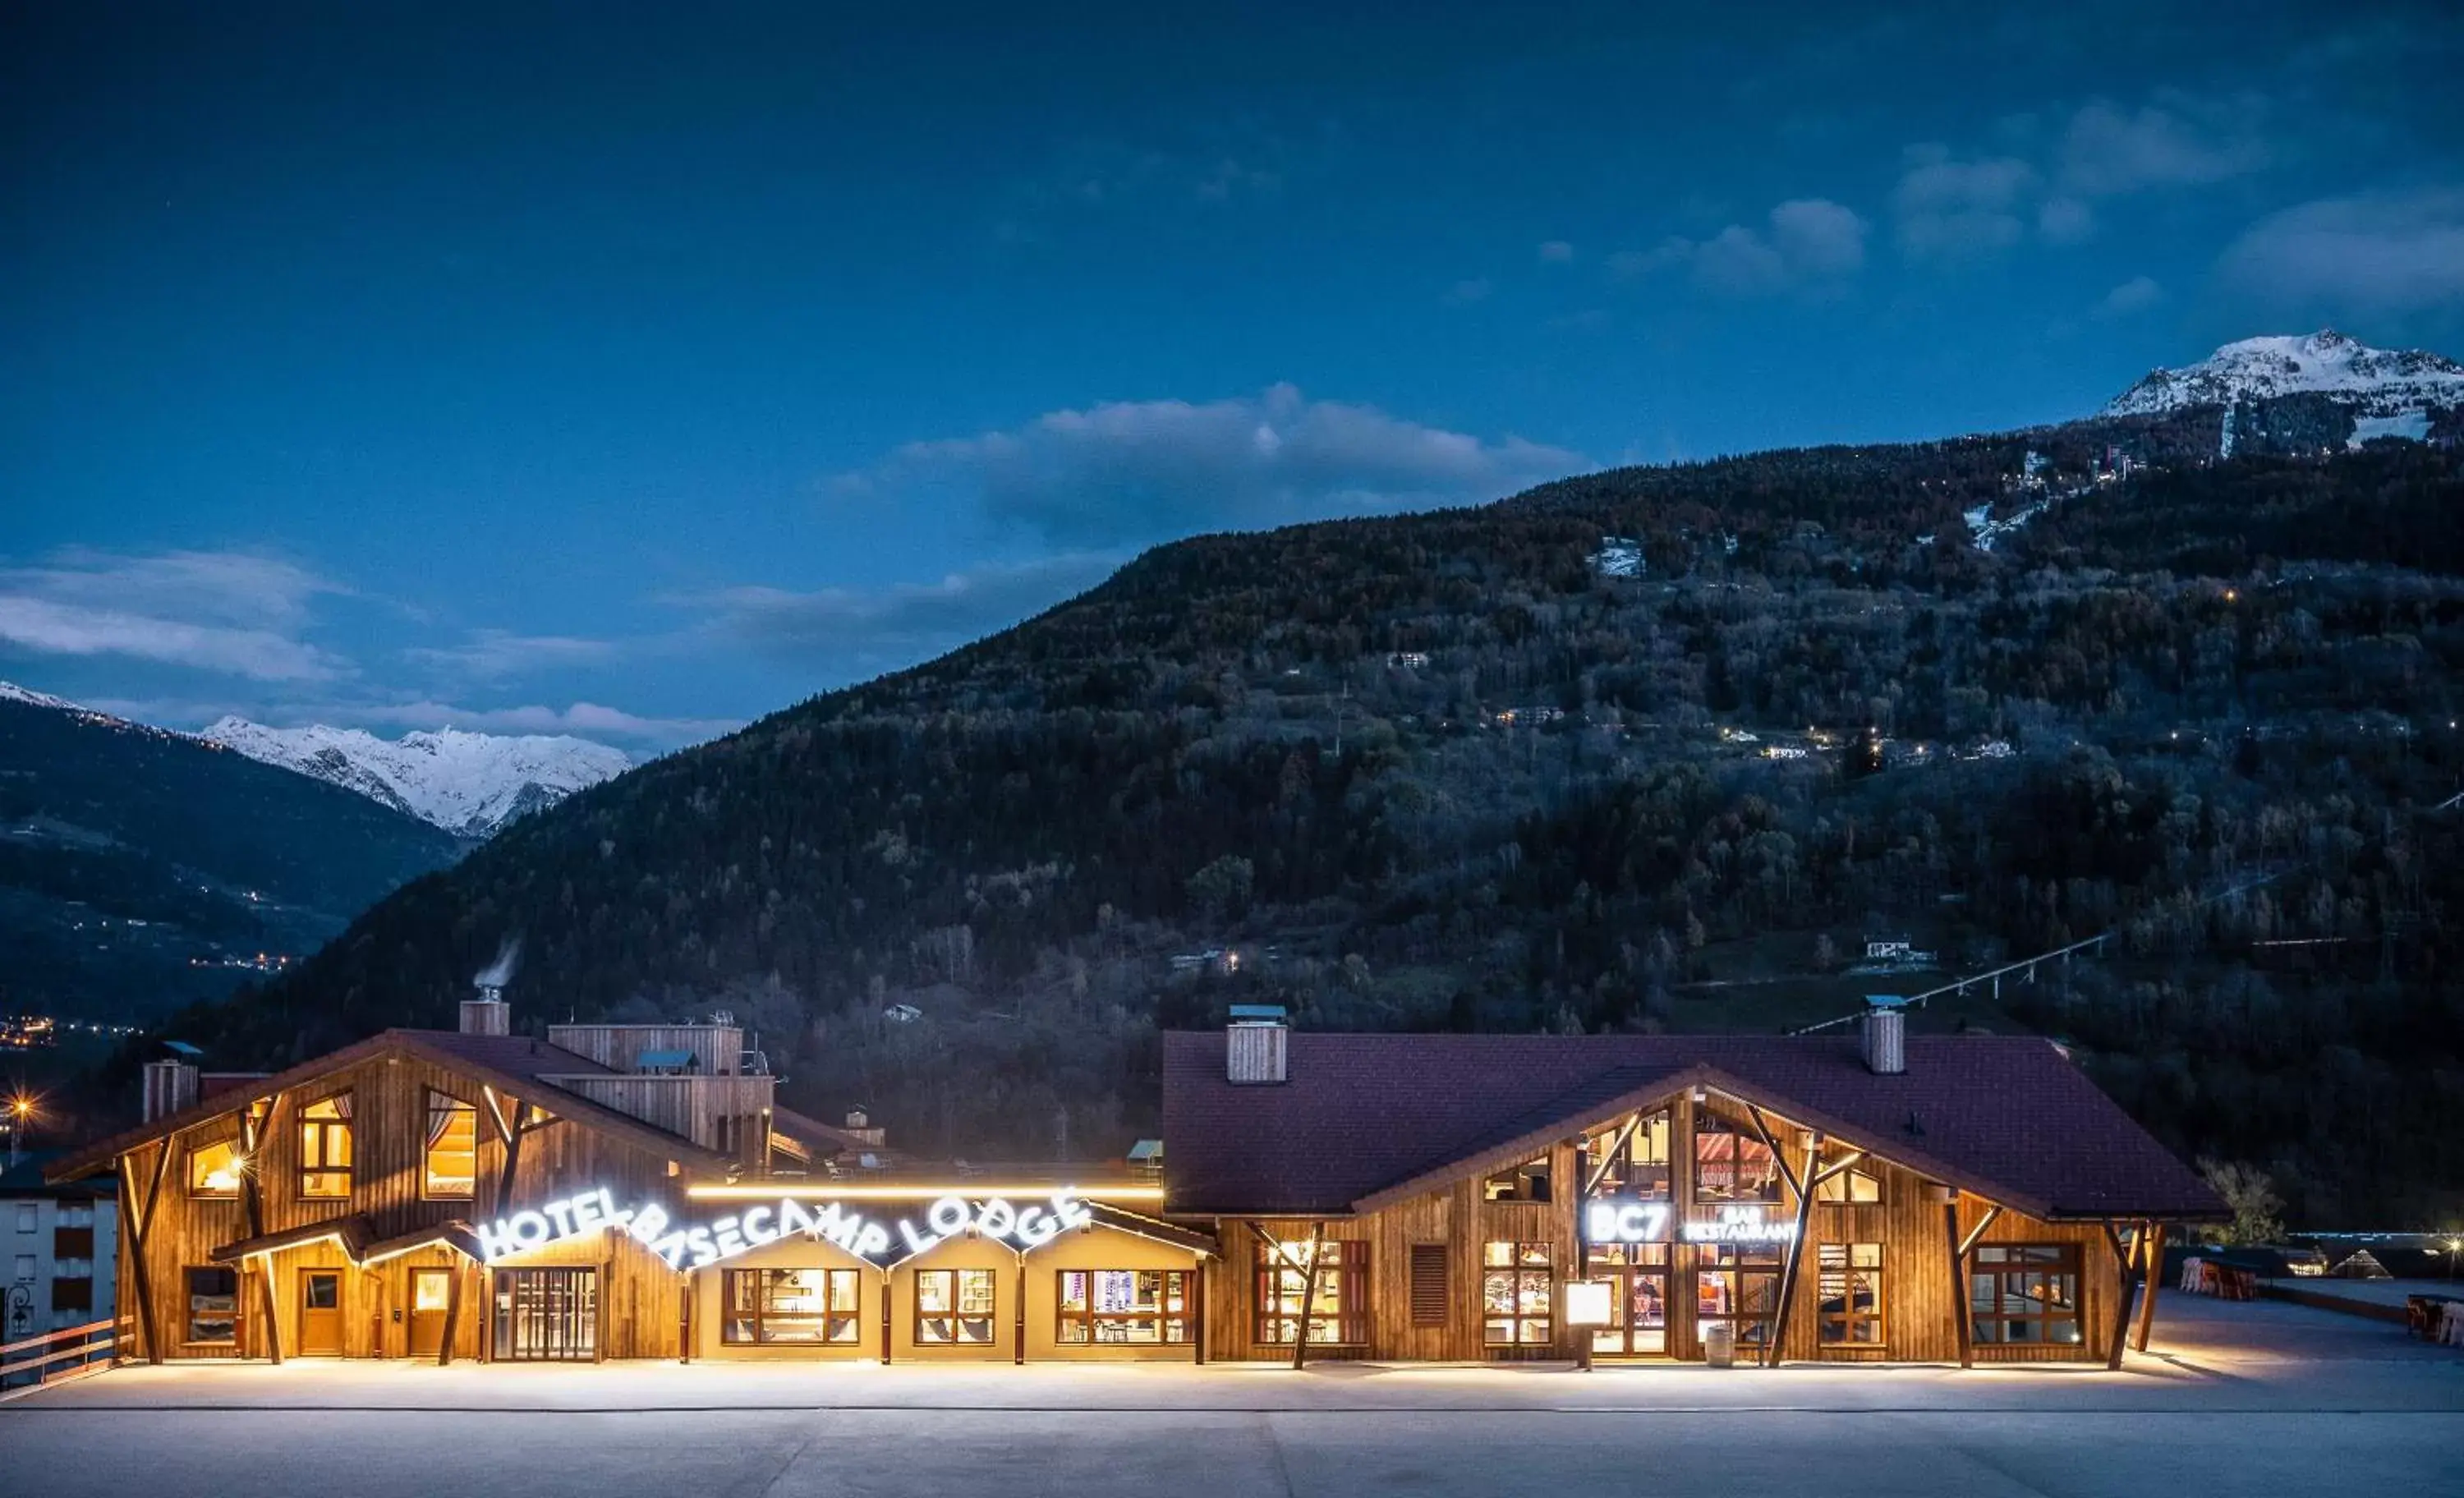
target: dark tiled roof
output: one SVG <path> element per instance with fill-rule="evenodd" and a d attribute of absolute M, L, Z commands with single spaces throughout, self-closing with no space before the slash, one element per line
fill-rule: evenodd
<path fill-rule="evenodd" d="M 892 1150 L 885 1144 L 873 1143 L 850 1130 L 827 1124 L 783 1106 L 772 1107 L 772 1128 L 810 1152 L 816 1161 L 843 1155 L 851 1158 L 869 1154 L 875 1157 L 881 1169 L 893 1169 L 907 1164 L 910 1157 L 903 1152 Z"/>
<path fill-rule="evenodd" d="M 1293 1032 L 1287 1084 L 1239 1087 L 1226 1082 L 1221 1031 L 1165 1036 L 1164 1106 L 1169 1213 L 1198 1216 L 1350 1212 L 1365 1198 L 1479 1166 L 1481 1157 L 1530 1146 L 1697 1081 L 1936 1178 L 2040 1217 L 2216 1217 L 2222 1205 L 2200 1179 L 2136 1124 L 2047 1040 L 2009 1037 L 1908 1037 L 1905 1072 L 1881 1077 L 1865 1069 L 1852 1037 L 1380 1035 Z"/>

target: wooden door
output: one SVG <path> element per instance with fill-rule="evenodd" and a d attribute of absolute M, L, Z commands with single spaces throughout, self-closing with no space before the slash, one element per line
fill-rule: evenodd
<path fill-rule="evenodd" d="M 298 1351 L 301 1355 L 341 1355 L 342 1350 L 341 1275 L 339 1270 L 309 1269 L 300 1271 Z"/>
<path fill-rule="evenodd" d="M 412 1270 L 408 1341 L 408 1355 L 417 1358 L 436 1359 L 442 1349 L 453 1270 L 447 1268 L 420 1268 Z"/>

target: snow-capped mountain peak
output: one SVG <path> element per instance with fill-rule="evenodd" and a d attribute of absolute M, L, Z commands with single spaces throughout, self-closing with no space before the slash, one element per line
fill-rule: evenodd
<path fill-rule="evenodd" d="M 435 732 L 412 732 L 391 741 L 360 730 L 323 726 L 277 729 L 227 716 L 200 735 L 249 757 L 353 790 L 463 837 L 487 837 L 519 815 L 549 805 L 630 768 L 629 758 L 617 749 L 569 737 L 490 735 L 448 728 Z"/>
<path fill-rule="evenodd" d="M 0 681 L 0 701 L 9 701 L 30 706 L 68 712 L 85 712 L 79 705 L 56 696 L 26 689 L 5 681 Z"/>
<path fill-rule="evenodd" d="M 2464 364 L 2423 350 L 2380 350 L 2331 329 L 2304 336 L 2267 336 L 2229 342 L 2204 361 L 2176 369 L 2157 369 L 2109 403 L 2102 413 L 2109 416 L 2152 415 L 2197 405 L 2225 405 L 2307 393 L 2324 394 L 2363 417 L 2392 417 L 2428 408 L 2464 405 Z"/>

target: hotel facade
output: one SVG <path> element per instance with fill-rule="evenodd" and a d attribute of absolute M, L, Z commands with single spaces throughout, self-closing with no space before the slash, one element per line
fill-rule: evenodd
<path fill-rule="evenodd" d="M 2108 1362 L 2146 1335 L 2164 1225 L 2224 1215 L 2207 1186 L 2119 1111 L 2048 1041 L 1994 1037 L 1906 1037 L 1896 1010 L 1870 1014 L 1859 1036 L 1801 1038 L 1358 1035 L 1292 1032 L 1273 1011 L 1238 1011 L 1227 1030 L 1165 1037 L 1163 1150 L 1111 1167 L 931 1165 L 897 1152 L 859 1114 L 832 1127 L 778 1105 L 774 1079 L 733 1025 L 551 1025 L 541 1038 L 511 1034 L 504 1003 L 467 1002 L 459 1031 L 392 1030 L 277 1074 L 206 1077 L 175 1061 L 148 1068 L 146 1122 L 54 1163 L 52 1180 L 117 1178 L 122 1356 L 150 1361 L 330 1356 L 495 1362 L 624 1358 L 908 1361 L 1231 1360 Z"/>

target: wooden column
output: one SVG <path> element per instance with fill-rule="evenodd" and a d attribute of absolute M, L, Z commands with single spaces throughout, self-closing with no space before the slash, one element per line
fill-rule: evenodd
<path fill-rule="evenodd" d="M 253 1103 L 242 1110 L 243 1149 L 249 1163 L 240 1176 L 243 1215 L 248 1236 L 254 1239 L 265 1232 L 261 1180 L 263 1141 L 279 1108 L 280 1093 L 266 1100 L 261 1115 Z M 274 1270 L 270 1254 L 257 1258 L 265 1331 L 265 1345 L 270 1360 L 278 1366 L 283 1360 Z M 250 1261 L 242 1259 L 242 1277 L 248 1275 Z"/>
<path fill-rule="evenodd" d="M 891 1287 L 893 1271 L 885 1268 L 882 1288 L 881 1350 L 881 1361 L 885 1367 L 892 1363 L 893 1332 L 892 1328 Z"/>
<path fill-rule="evenodd" d="M 1945 1239 L 1948 1259 L 1948 1275 L 1959 1361 L 1963 1369 L 1973 1368 L 1972 1332 L 1965 1270 L 1965 1252 L 1958 1227 L 1958 1193 L 1954 1188 L 1944 1207 Z"/>
<path fill-rule="evenodd" d="M 2110 1372 L 2121 1368 L 2131 1317 L 2133 1293 L 2135 1289 L 2134 1263 L 2144 1245 L 2145 1235 L 2134 1228 L 2131 1238 L 2125 1240 L 2121 1229 L 2113 1220 L 2105 1220 L 2103 1227 L 2116 1255 L 2117 1270 L 2116 1301 L 2107 1363 Z"/>
<path fill-rule="evenodd" d="M 2166 1234 L 2162 1224 L 2150 1223 L 2146 1225 L 2147 1246 L 2144 1251 L 2143 1276 L 2145 1281 L 2133 1346 L 2135 1351 L 2144 1354 L 2148 1350 L 2159 1288 L 2163 1277 L 2163 1253 Z"/>
<path fill-rule="evenodd" d="M 1793 1236 L 1784 1264 L 1771 1338 L 1764 1352 L 1764 1367 L 1778 1366 L 1801 1271 L 1801 1265 L 1810 1227 L 1820 1152 L 1824 1137 L 1819 1131 L 1810 1132 L 1804 1170 L 1793 1181 L 1798 1201 Z M 1774 1152 L 1775 1162 L 1781 1157 Z"/>
<path fill-rule="evenodd" d="M 458 1334 L 463 1295 L 463 1283 L 468 1267 L 457 1258 L 452 1260 L 449 1279 L 448 1302 L 437 1361 L 439 1367 L 450 1366 L 454 1355 L 454 1344 Z M 416 1313 L 414 1294 L 414 1308 L 411 1313 L 415 1320 Z"/>
<path fill-rule="evenodd" d="M 1024 1253 L 1020 1253 L 1017 1279 L 1017 1304 L 1014 1318 L 1014 1365 L 1023 1366 L 1026 1360 L 1024 1355 L 1027 1325 L 1026 1304 L 1027 1300 L 1027 1270 Z"/>
<path fill-rule="evenodd" d="M 143 1354 L 147 1363 L 160 1364 L 163 1359 L 161 1332 L 155 1320 L 150 1273 L 146 1250 L 150 1236 L 151 1200 L 142 1211 L 137 1199 L 135 1162 L 132 1156 L 121 1156 L 121 1207 L 123 1225 L 121 1254 L 136 1303 L 135 1311 L 142 1330 Z M 166 1136 L 158 1146 L 166 1160 L 172 1149 L 172 1140 Z M 154 1176 L 159 1187 L 162 1173 L 159 1167 Z"/>
<path fill-rule="evenodd" d="M 694 1312 L 698 1296 L 697 1271 L 688 1268 L 684 1273 L 680 1292 L 679 1318 L 679 1363 L 690 1365 L 694 1352 Z M 723 1302 L 719 1309 L 721 1319 L 725 1317 L 728 1309 Z"/>
<path fill-rule="evenodd" d="M 1298 1371 L 1304 1368 L 1317 1280 L 1322 1262 L 1325 1238 L 1325 1225 L 1322 1220 L 1312 1225 L 1311 1253 L 1304 1277 L 1304 1291 L 1295 1335 L 1293 1369 Z"/>

